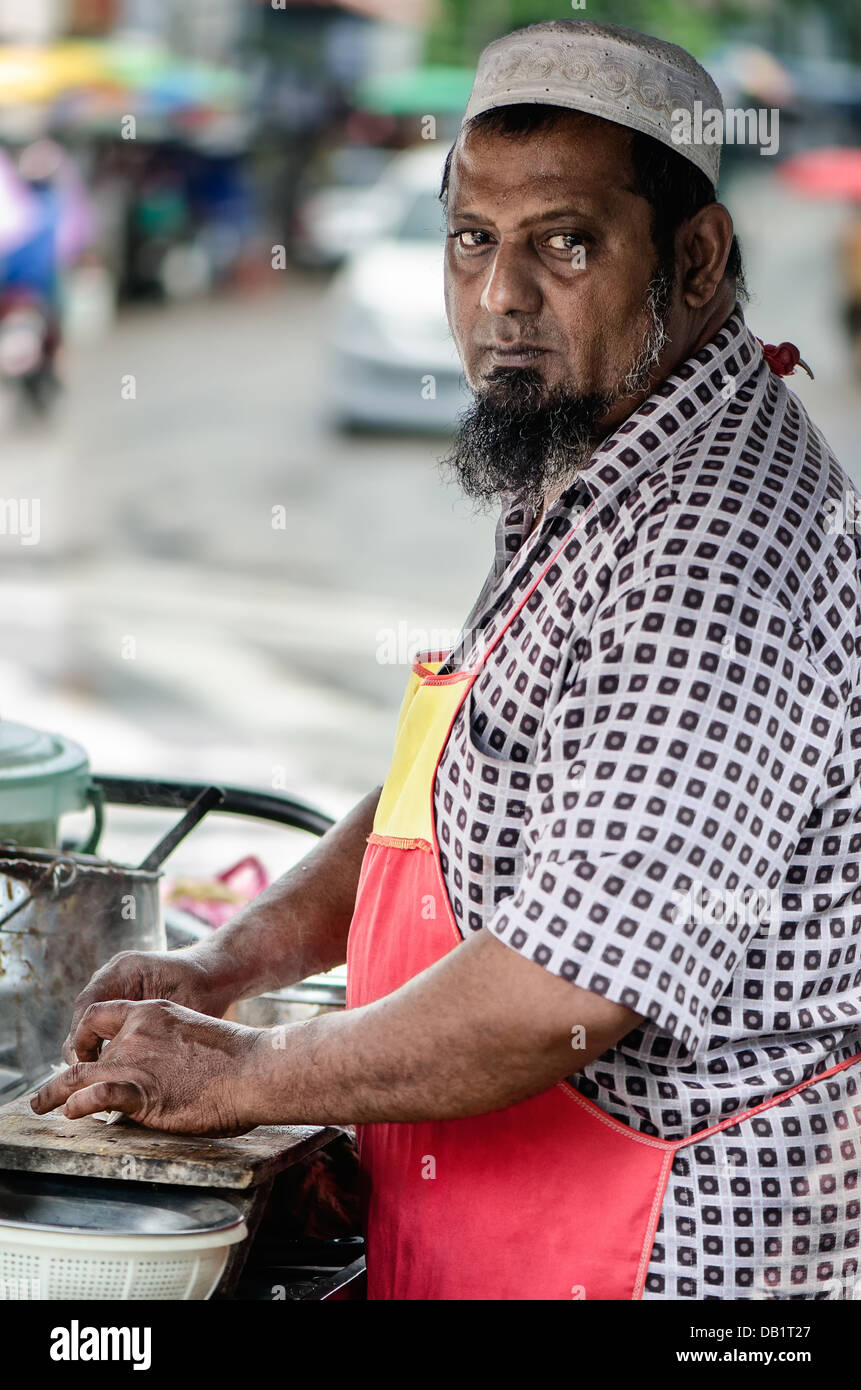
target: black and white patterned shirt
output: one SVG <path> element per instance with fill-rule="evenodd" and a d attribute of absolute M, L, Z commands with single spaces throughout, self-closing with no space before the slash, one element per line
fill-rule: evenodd
<path fill-rule="evenodd" d="M 450 664 L 469 664 L 472 642 L 489 642 L 582 513 L 580 526 L 492 653 L 455 723 L 435 780 L 435 814 L 445 882 L 462 933 L 486 926 L 509 946 L 562 977 L 629 1007 L 648 1020 L 571 1081 L 606 1112 L 647 1134 L 670 1140 L 696 1133 L 810 1079 L 811 1085 L 753 1119 L 680 1151 L 674 1162 L 646 1284 L 645 1298 L 850 1298 L 859 1275 L 861 1063 L 817 1084 L 816 1076 L 861 1051 L 861 563 L 854 490 L 796 397 L 769 368 L 738 307 L 709 345 L 679 367 L 600 447 L 534 534 L 530 512 L 511 508 L 499 522 L 495 563 Z"/>

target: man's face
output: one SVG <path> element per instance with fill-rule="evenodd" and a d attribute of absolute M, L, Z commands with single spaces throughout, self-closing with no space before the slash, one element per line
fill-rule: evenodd
<path fill-rule="evenodd" d="M 551 127 L 519 138 L 476 128 L 461 140 L 453 156 L 447 209 L 446 300 L 450 325 L 474 396 L 446 458 L 466 494 L 487 502 L 509 495 L 536 507 L 561 492 L 589 458 L 597 441 L 624 419 L 650 389 L 667 345 L 674 266 L 660 266 L 651 237 L 651 210 L 645 198 L 634 193 L 627 132 L 603 121 L 566 114 Z"/>
<path fill-rule="evenodd" d="M 592 118 L 564 117 L 551 128 L 524 136 L 509 136 L 474 130 L 459 141 L 453 156 L 448 197 L 448 230 L 445 267 L 446 305 L 450 326 L 471 389 L 480 393 L 511 368 L 528 367 L 540 376 L 543 393 L 561 389 L 579 396 L 616 395 L 638 358 L 650 325 L 645 298 L 657 267 L 651 231 L 651 207 L 634 189 L 627 130 Z"/>

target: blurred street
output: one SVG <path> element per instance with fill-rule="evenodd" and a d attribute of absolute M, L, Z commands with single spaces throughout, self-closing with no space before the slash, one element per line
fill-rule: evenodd
<path fill-rule="evenodd" d="M 9 494 L 41 498 L 41 543 L 29 549 L 14 536 L 0 536 L 3 715 L 79 739 L 98 771 L 212 778 L 286 789 L 337 814 L 383 776 L 407 668 L 376 661 L 380 630 L 457 628 L 482 580 L 490 559 L 493 525 L 443 482 L 437 462 L 445 440 L 382 435 L 339 436 L 320 417 L 326 369 L 318 280 L 282 279 L 251 301 L 226 298 L 189 306 L 129 311 L 107 337 L 71 356 L 66 400 L 51 424 L 10 425 L 4 449 L 4 482 Z M 135 375 L 137 399 L 121 398 L 121 377 Z M 272 512 L 285 508 L 284 529 L 273 529 Z"/>
<path fill-rule="evenodd" d="M 0 718 L 79 741 L 94 772 L 232 783 L 297 795 L 337 817 L 384 777 L 411 653 L 452 642 L 491 564 L 494 515 L 478 515 L 438 468 L 463 394 L 443 311 L 440 171 L 470 92 L 476 55 L 508 19 L 419 3 L 403 22 L 377 4 L 270 7 L 243 0 L 210 0 L 195 18 L 183 0 L 23 6 L 0 0 Z M 751 294 L 748 323 L 766 342 L 794 341 L 817 375 L 789 381 L 857 483 L 861 292 L 861 201 L 846 184 L 813 198 L 784 176 L 793 152 L 857 142 L 861 65 L 837 62 L 844 31 L 812 11 L 796 33 L 764 19 L 744 25 L 721 0 L 678 31 L 676 9 L 653 0 L 595 0 L 594 15 L 679 39 L 714 64 L 725 100 L 783 111 L 785 140 L 776 161 L 753 149 L 727 149 L 718 193 L 737 221 Z M 284 831 L 213 818 L 182 847 L 170 872 L 210 873 L 255 850 L 274 874 L 293 853 Z M 136 809 L 109 812 L 103 853 L 137 863 L 172 817 Z"/>

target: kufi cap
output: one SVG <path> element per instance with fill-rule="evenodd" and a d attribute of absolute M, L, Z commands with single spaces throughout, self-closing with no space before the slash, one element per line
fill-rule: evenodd
<path fill-rule="evenodd" d="M 589 113 L 653 137 L 694 163 L 717 186 L 721 143 L 678 142 L 686 113 L 688 131 L 702 130 L 702 112 L 719 111 L 722 130 L 723 104 L 719 89 L 704 68 L 684 48 L 626 28 L 584 20 L 556 20 L 535 24 L 515 31 L 489 44 L 480 56 L 464 121 L 493 108 L 522 103 L 541 103 Z M 697 122 L 695 102 L 700 104 Z"/>

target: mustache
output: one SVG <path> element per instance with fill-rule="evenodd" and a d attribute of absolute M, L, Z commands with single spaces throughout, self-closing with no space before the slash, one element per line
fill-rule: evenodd
<path fill-rule="evenodd" d="M 482 350 L 509 349 L 520 351 L 534 349 L 548 349 L 551 345 L 539 338 L 533 338 L 522 334 L 512 337 L 498 336 L 486 343 L 477 344 Z"/>

